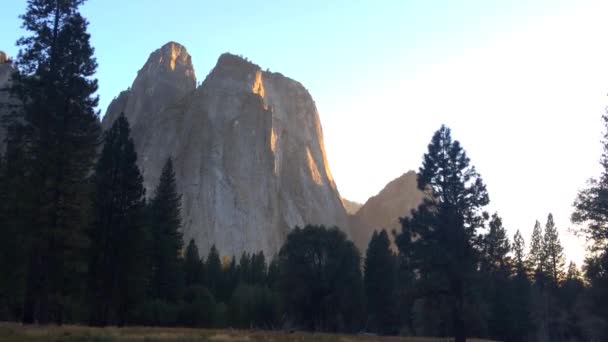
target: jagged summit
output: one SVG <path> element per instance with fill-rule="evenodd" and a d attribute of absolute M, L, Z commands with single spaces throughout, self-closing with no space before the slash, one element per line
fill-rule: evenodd
<path fill-rule="evenodd" d="M 196 77 L 191 57 L 184 46 L 175 42 L 170 42 L 151 53 L 147 61 L 139 71 L 130 89 L 122 92 L 110 104 L 101 124 L 107 129 L 120 113 L 124 112 L 131 125 L 136 125 L 144 114 L 151 115 L 192 92 L 196 86 Z"/>
<path fill-rule="evenodd" d="M 348 219 L 327 162 L 319 116 L 313 99 L 301 84 L 277 73 L 265 72 L 257 65 L 241 57 L 227 53 L 221 55 L 211 72 L 197 90 L 190 56 L 182 45 L 171 42 L 152 53 L 138 74 L 130 89 L 121 93 L 109 106 L 103 122 L 103 127 L 108 128 L 120 112 L 124 112 L 132 127 L 132 133 L 147 194 L 152 194 L 164 163 L 170 156 L 174 161 L 178 190 L 182 195 L 183 232 L 185 240 L 194 239 L 204 254 L 214 245 L 226 255 L 240 255 L 243 251 L 254 252 L 263 250 L 269 257 L 277 252 L 291 228 L 308 224 L 336 225 L 348 232 Z"/>
<path fill-rule="evenodd" d="M 196 82 L 196 78 L 190 55 L 185 47 L 178 43 L 171 41 L 162 46 L 162 47 L 151 54 L 146 65 L 149 68 L 153 68 L 157 67 L 167 72 L 175 72 L 179 74 L 183 74 L 191 78 Z"/>

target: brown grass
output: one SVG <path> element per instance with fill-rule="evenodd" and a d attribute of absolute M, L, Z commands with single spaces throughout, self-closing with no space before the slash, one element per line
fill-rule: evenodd
<path fill-rule="evenodd" d="M 18 323 L 0 323 L 0 342 L 11 341 L 47 341 L 51 342 L 68 341 L 152 341 L 215 341 L 220 342 L 259 341 L 278 342 L 297 341 L 301 342 L 312 341 L 327 342 L 331 341 L 352 342 L 388 341 L 397 342 L 446 342 L 451 340 L 444 338 L 396 337 L 386 337 L 330 334 L 324 334 L 301 332 L 290 333 L 281 331 L 255 331 L 224 329 L 225 330 L 176 328 L 134 327 L 119 328 L 115 327 L 97 328 L 73 325 L 55 326 L 25 326 Z M 471 339 L 470 342 L 490 342 L 486 340 Z"/>

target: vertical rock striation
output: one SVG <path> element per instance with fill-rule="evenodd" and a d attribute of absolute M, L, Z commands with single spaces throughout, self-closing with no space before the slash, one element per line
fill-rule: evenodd
<path fill-rule="evenodd" d="M 278 73 L 264 72 L 256 65 L 238 56 L 224 53 L 200 87 L 195 89 L 196 80 L 190 57 L 183 46 L 172 42 L 152 53 L 130 88 L 112 101 L 103 119 L 103 127 L 108 128 L 120 112 L 124 112 L 130 122 L 148 197 L 157 184 L 162 166 L 167 158 L 173 158 L 182 199 L 184 239 L 194 238 L 204 253 L 214 244 L 226 255 L 262 250 L 269 256 L 277 252 L 290 229 L 297 225 L 314 224 L 337 225 L 348 232 L 348 218 L 328 166 L 319 118 L 313 98 L 301 84 Z"/>

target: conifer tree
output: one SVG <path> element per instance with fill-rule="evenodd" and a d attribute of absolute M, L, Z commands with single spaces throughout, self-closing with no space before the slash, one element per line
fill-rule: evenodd
<path fill-rule="evenodd" d="M 177 192 L 177 186 L 172 162 L 169 158 L 162 169 L 159 183 L 151 200 L 150 207 L 152 243 L 152 261 L 151 294 L 152 298 L 174 303 L 180 298 L 183 285 L 180 280 L 183 279 L 182 258 L 182 249 L 183 245 L 181 227 L 181 196 Z"/>
<path fill-rule="evenodd" d="M 490 337 L 505 340 L 509 337 L 511 328 L 509 320 L 510 316 L 510 300 L 508 288 L 509 284 L 510 270 L 510 264 L 507 255 L 510 251 L 510 244 L 500 217 L 496 213 L 493 214 L 489 224 L 489 231 L 483 237 L 482 242 L 483 260 L 482 258 L 481 269 L 482 275 L 485 279 L 485 290 L 486 300 L 490 308 L 488 320 L 488 325 Z"/>
<path fill-rule="evenodd" d="M 513 240 L 513 246 L 515 273 L 508 290 L 509 292 L 510 313 L 509 317 L 510 333 L 506 340 L 517 341 L 525 341 L 532 327 L 531 320 L 531 285 L 529 280 L 525 258 L 525 242 L 518 229 Z"/>
<path fill-rule="evenodd" d="M 219 288 L 221 284 L 222 270 L 222 266 L 220 257 L 217 249 L 214 244 L 210 250 L 207 257 L 205 266 L 206 272 L 206 286 L 216 298 L 217 297 L 220 289 Z"/>
<path fill-rule="evenodd" d="M 514 236 L 513 243 L 513 248 L 515 272 L 517 276 L 518 275 L 522 274 L 526 276 L 525 255 L 525 242 L 519 230 L 517 230 Z"/>
<path fill-rule="evenodd" d="M 55 321 L 59 323 L 63 322 L 68 303 L 78 301 L 86 267 L 86 232 L 90 194 L 87 178 L 92 169 L 99 140 L 100 129 L 96 107 L 99 99 L 94 95 L 97 89 L 97 82 L 93 77 L 97 66 L 87 31 L 87 22 L 78 11 L 84 0 L 28 0 L 25 14 L 21 16 L 23 27 L 29 35 L 19 39 L 17 43 L 21 48 L 17 60 L 19 71 L 11 87 L 11 93 L 20 100 L 21 108 L 11 120 L 10 126 L 20 126 L 24 136 L 21 141 L 31 163 L 21 172 L 27 176 L 28 191 L 24 189 L 24 193 L 33 192 L 35 201 L 31 207 L 33 211 L 23 214 L 28 221 L 25 234 L 28 238 L 27 274 L 23 321 L 27 323 Z"/>
<path fill-rule="evenodd" d="M 553 219 L 553 215 L 549 213 L 545 227 L 544 244 L 543 242 L 545 261 L 546 259 L 546 272 L 553 287 L 557 287 L 564 276 L 564 271 L 565 261 L 563 253 L 563 248 L 559 239 L 558 232 Z"/>
<path fill-rule="evenodd" d="M 502 219 L 495 213 L 490 220 L 488 233 L 482 238 L 484 262 L 482 264 L 482 272 L 489 272 L 490 274 L 494 274 L 499 271 L 506 269 L 508 261 L 507 260 L 507 255 L 510 251 L 511 247 L 505 229 L 502 225 Z"/>
<path fill-rule="evenodd" d="M 396 281 L 396 257 L 390 249 L 390 241 L 386 230 L 379 231 L 381 232 L 374 231 L 366 252 L 366 256 L 364 266 L 364 283 L 367 302 L 368 322 L 368 328 L 372 331 L 383 334 L 396 333 L 396 313 L 395 289 Z"/>
<path fill-rule="evenodd" d="M 90 323 L 94 325 L 121 324 L 127 323 L 128 317 L 144 299 L 147 273 L 146 245 L 148 241 L 144 225 L 145 193 L 142 176 L 136 164 L 137 158 L 127 119 L 122 113 L 104 135 L 104 145 L 93 176 L 95 191 L 93 199 L 93 223 L 90 232 L 89 290 L 91 298 L 91 312 Z"/>
<path fill-rule="evenodd" d="M 479 261 L 479 254 L 475 247 L 478 229 L 482 227 L 488 215 L 482 210 L 489 202 L 489 197 L 484 184 L 458 141 L 452 141 L 450 129 L 443 125 L 434 135 L 423 159 L 423 164 L 419 171 L 418 188 L 429 195 L 418 208 L 412 212 L 412 216 L 402 220 L 402 234 L 410 238 L 406 248 L 411 248 L 410 254 L 413 266 L 420 276 L 418 287 L 430 296 L 443 296 L 449 303 L 452 319 L 453 332 L 456 342 L 466 341 L 465 305 L 467 301 L 472 299 L 470 292 L 474 286 L 475 268 Z M 403 239 L 399 250 L 404 250 Z"/>
<path fill-rule="evenodd" d="M 194 239 L 191 239 L 186 249 L 184 264 L 185 284 L 187 286 L 198 285 L 202 285 L 203 277 L 203 264 L 200 258 L 199 252 Z"/>
<path fill-rule="evenodd" d="M 536 221 L 532 234 L 531 239 L 530 247 L 528 255 L 528 262 L 530 270 L 533 272 L 534 280 L 537 284 L 542 285 L 546 270 L 546 262 L 544 242 L 543 233 L 542 228 L 539 221 Z"/>
<path fill-rule="evenodd" d="M 594 256 L 608 252 L 608 114 L 604 114 L 602 118 L 604 125 L 604 133 L 602 143 L 603 150 L 600 161 L 602 169 L 599 178 L 589 179 L 587 188 L 580 191 L 574 203 L 574 211 L 571 218 L 572 222 L 578 224 L 578 232 L 586 237 L 591 242 L 590 249 Z"/>

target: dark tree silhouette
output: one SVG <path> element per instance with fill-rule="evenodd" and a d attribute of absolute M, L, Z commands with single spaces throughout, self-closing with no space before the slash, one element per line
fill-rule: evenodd
<path fill-rule="evenodd" d="M 129 316 L 144 299 L 148 265 L 146 255 L 148 239 L 144 225 L 145 201 L 145 190 L 143 186 L 143 178 L 136 164 L 137 157 L 126 117 L 122 113 L 104 136 L 104 145 L 93 176 L 95 191 L 93 199 L 93 223 L 90 233 L 91 240 L 89 274 L 89 288 L 91 300 L 91 314 L 90 321 L 92 325 L 126 324 Z"/>
<path fill-rule="evenodd" d="M 28 0 L 26 14 L 21 16 L 23 27 L 30 34 L 18 40 L 17 44 L 21 47 L 16 64 L 19 68 L 11 89 L 12 94 L 21 101 L 21 109 L 13 119 L 11 125 L 21 126 L 21 142 L 31 162 L 23 172 L 28 175 L 27 183 L 35 201 L 30 212 L 24 214 L 29 221 L 26 228 L 28 242 L 27 271 L 23 323 L 54 321 L 60 323 L 64 320 L 68 303 L 80 300 L 75 294 L 80 293 L 86 268 L 85 250 L 87 246 L 86 231 L 90 195 L 87 177 L 92 169 L 99 140 L 100 128 L 95 108 L 99 100 L 94 94 L 97 89 L 97 82 L 93 77 L 97 66 L 87 31 L 87 22 L 78 11 L 84 0 Z"/>
<path fill-rule="evenodd" d="M 176 302 L 181 297 L 183 273 L 181 256 L 183 244 L 181 229 L 181 196 L 177 192 L 177 186 L 172 162 L 169 158 L 162 169 L 159 183 L 150 204 L 150 217 L 152 252 L 152 261 L 150 289 L 152 298 L 168 302 Z"/>
<path fill-rule="evenodd" d="M 474 286 L 475 267 L 479 259 L 479 254 L 475 247 L 477 230 L 482 227 L 487 215 L 482 209 L 490 201 L 484 184 L 458 141 L 452 141 L 450 129 L 443 125 L 434 135 L 423 159 L 423 164 L 419 171 L 418 188 L 426 192 L 427 196 L 416 210 L 412 211 L 412 216 L 402 219 L 402 233 L 409 239 L 402 239 L 399 249 L 410 248 L 409 254 L 412 260 L 412 265 L 420 275 L 419 286 L 427 295 L 444 296 L 449 301 L 454 335 L 456 342 L 466 341 L 465 307 L 470 291 Z M 409 240 L 405 247 L 404 240 Z"/>
<path fill-rule="evenodd" d="M 372 331 L 383 334 L 396 333 L 398 330 L 397 323 L 396 291 L 396 257 L 390 248 L 390 241 L 386 230 L 379 231 L 381 232 L 374 231 L 366 252 L 366 256 L 364 266 L 364 281 L 367 304 L 366 306 L 368 315 L 368 328 Z"/>
<path fill-rule="evenodd" d="M 354 331 L 360 326 L 363 307 L 364 292 L 360 266 L 360 255 L 353 243 L 347 240 L 345 234 L 336 227 L 328 229 L 322 226 L 307 226 L 302 229 L 297 227 L 291 231 L 279 253 L 281 293 L 287 314 L 299 325 L 311 330 L 320 331 Z"/>

